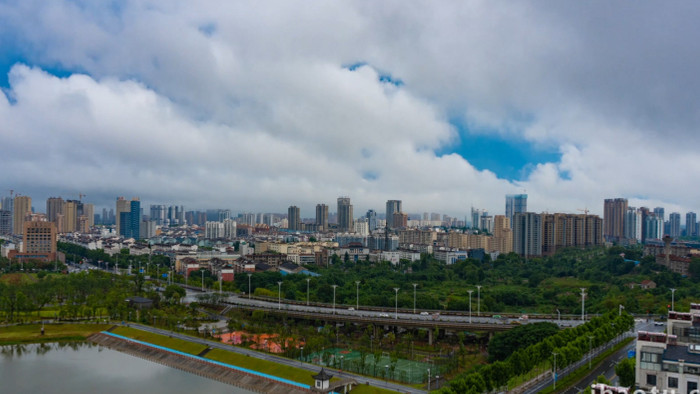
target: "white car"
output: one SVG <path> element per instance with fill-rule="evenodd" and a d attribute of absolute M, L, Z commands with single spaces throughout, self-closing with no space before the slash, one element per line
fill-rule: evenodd
<path fill-rule="evenodd" d="M 351 311 L 355 311 L 355 308 L 351 307 L 350 307 L 346 310 Z"/>
<path fill-rule="evenodd" d="M 425 311 L 424 311 L 420 313 L 420 315 L 427 316 L 429 315 L 429 312 Z"/>
<path fill-rule="evenodd" d="M 379 317 L 385 318 L 387 318 L 390 316 L 386 313 L 381 313 L 380 312 Z"/>

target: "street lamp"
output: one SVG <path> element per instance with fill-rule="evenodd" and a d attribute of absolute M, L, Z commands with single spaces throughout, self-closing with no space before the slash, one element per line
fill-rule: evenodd
<path fill-rule="evenodd" d="M 304 359 L 303 353 L 304 347 L 305 346 L 302 346 L 300 347 L 301 351 L 301 362 L 299 363 L 303 363 Z"/>
<path fill-rule="evenodd" d="M 427 371 L 428 373 L 428 392 L 430 392 L 431 376 L 431 371 L 428 367 Z"/>
<path fill-rule="evenodd" d="M 282 309 L 281 308 L 281 286 L 282 282 L 280 281 L 278 281 L 278 310 Z"/>
<path fill-rule="evenodd" d="M 554 368 L 553 381 L 554 379 L 553 386 L 554 390 L 556 390 L 556 382 L 557 378 L 556 373 L 556 356 L 559 354 L 555 352 L 551 353 L 554 355 Z"/>
<path fill-rule="evenodd" d="M 556 310 L 556 311 L 558 315 L 558 325 L 561 325 L 561 314 L 559 309 Z"/>
<path fill-rule="evenodd" d="M 589 361 L 588 365 L 589 367 L 589 371 L 591 368 L 592 350 L 592 340 L 594 337 L 589 335 L 588 337 L 589 339 Z"/>
<path fill-rule="evenodd" d="M 584 321 L 585 319 L 585 288 L 579 288 L 581 289 L 582 305 L 581 320 Z"/>
<path fill-rule="evenodd" d="M 413 283 L 414 291 L 414 305 L 413 312 L 415 315 L 416 311 L 416 290 L 417 284 L 415 283 Z"/>
<path fill-rule="evenodd" d="M 335 310 L 336 294 L 336 289 L 338 285 L 334 284 L 333 286 L 332 284 L 333 290 L 333 314 L 335 314 Z"/>
<path fill-rule="evenodd" d="M 477 308 L 477 316 L 480 316 L 480 288 L 482 287 L 481 285 L 477 285 L 477 301 L 478 299 Z"/>
<path fill-rule="evenodd" d="M 307 283 L 307 306 L 309 306 L 309 293 L 310 295 L 309 288 L 310 278 L 308 278 L 306 279 Z"/>
<path fill-rule="evenodd" d="M 386 373 L 385 373 L 387 384 L 388 387 L 388 377 L 389 377 L 388 373 L 389 365 L 387 365 L 389 364 L 385 365 L 385 369 Z"/>
<path fill-rule="evenodd" d="M 251 287 L 251 278 L 252 274 L 250 273 L 247 274 L 247 275 L 249 279 L 249 284 L 248 289 L 249 301 L 251 298 L 251 292 L 252 294 Z"/>
<path fill-rule="evenodd" d="M 340 357 L 341 363 L 341 368 L 339 369 L 343 370 L 343 361 L 344 357 L 342 354 Z"/>
<path fill-rule="evenodd" d="M 621 313 L 623 309 L 625 309 L 623 305 L 621 304 L 620 303 L 619 308 L 618 315 L 621 316 Z"/>
<path fill-rule="evenodd" d="M 395 309 L 395 319 L 398 319 L 398 294 L 399 288 L 394 288 L 396 294 Z"/>
<path fill-rule="evenodd" d="M 359 310 L 359 287 L 360 281 L 356 281 L 356 310 Z"/>
<path fill-rule="evenodd" d="M 204 292 L 204 270 L 200 271 L 202 272 L 202 292 Z"/>
<path fill-rule="evenodd" d="M 471 325 L 472 321 L 472 308 L 471 299 L 473 291 L 474 290 L 468 290 L 469 296 L 469 322 Z"/>
<path fill-rule="evenodd" d="M 675 293 L 676 289 L 674 288 L 669 289 L 671 290 L 672 294 L 672 298 L 671 311 L 675 311 Z"/>

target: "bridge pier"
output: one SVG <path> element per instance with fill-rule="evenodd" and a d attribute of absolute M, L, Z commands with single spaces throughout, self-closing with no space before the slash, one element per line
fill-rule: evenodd
<path fill-rule="evenodd" d="M 428 329 L 428 341 L 430 346 L 434 345 L 433 344 L 433 331 L 432 329 Z"/>

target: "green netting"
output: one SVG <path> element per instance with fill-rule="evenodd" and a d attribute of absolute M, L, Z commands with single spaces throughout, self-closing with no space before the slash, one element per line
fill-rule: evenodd
<path fill-rule="evenodd" d="M 432 377 L 441 373 L 443 367 L 429 363 L 424 362 L 401 359 L 392 360 L 388 353 L 384 353 L 375 363 L 374 359 L 374 355 L 370 353 L 365 353 L 363 362 L 361 352 L 349 349 L 331 348 L 323 351 L 304 356 L 304 361 L 335 369 L 342 370 L 383 379 L 387 379 L 413 384 L 427 382 L 429 369 Z"/>

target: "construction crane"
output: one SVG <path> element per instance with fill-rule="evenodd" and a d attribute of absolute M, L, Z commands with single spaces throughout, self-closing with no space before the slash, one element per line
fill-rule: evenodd
<path fill-rule="evenodd" d="M 590 211 L 586 208 L 582 209 L 576 209 L 579 211 L 584 212 L 585 216 L 586 214 L 587 216 Z"/>
<path fill-rule="evenodd" d="M 81 193 L 79 193 L 79 201 L 82 201 L 82 198 L 85 197 L 86 197 L 86 195 Z"/>

